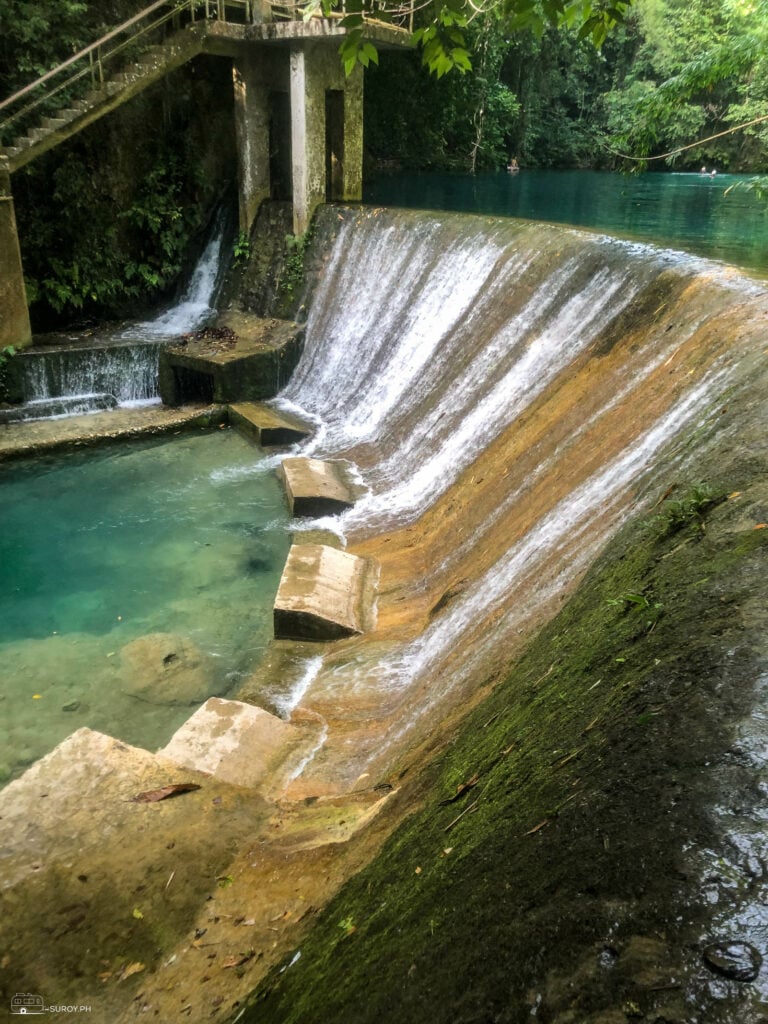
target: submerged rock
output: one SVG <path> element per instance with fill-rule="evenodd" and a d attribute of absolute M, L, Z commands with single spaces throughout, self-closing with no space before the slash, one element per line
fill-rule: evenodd
<path fill-rule="evenodd" d="M 711 944 L 704 949 L 703 954 L 704 961 L 709 968 L 717 973 L 733 980 L 748 982 L 755 980 L 762 964 L 762 957 L 755 947 L 746 942 L 725 940 Z"/>
<path fill-rule="evenodd" d="M 199 703 L 212 694 L 214 687 L 211 660 L 190 641 L 174 634 L 154 633 L 139 638 L 124 646 L 121 651 L 121 666 L 124 691 L 151 703 L 169 705 Z"/>

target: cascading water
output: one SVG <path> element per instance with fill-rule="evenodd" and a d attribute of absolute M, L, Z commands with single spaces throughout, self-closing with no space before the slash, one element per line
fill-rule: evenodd
<path fill-rule="evenodd" d="M 123 332 L 123 338 L 173 338 L 201 327 L 215 314 L 214 303 L 220 287 L 225 266 L 222 262 L 222 251 L 226 230 L 225 218 L 221 215 L 216 222 L 213 233 L 206 246 L 178 303 L 152 320 L 133 325 Z"/>
<path fill-rule="evenodd" d="M 757 349 L 768 304 L 764 287 L 698 258 L 551 226 L 466 217 L 376 210 L 346 216 L 312 305 L 304 356 L 278 404 L 321 424 L 305 453 L 353 461 L 361 470 L 369 492 L 342 517 L 311 522 L 343 534 L 358 553 L 374 555 L 382 564 L 379 627 L 354 658 L 329 656 L 313 678 L 300 704 L 336 722 L 309 772 L 326 779 L 352 779 L 373 763 L 386 764 L 394 745 L 423 728 L 428 709 L 467 697 L 499 669 L 578 581 L 597 552 L 633 510 L 684 468 L 687 449 L 675 447 L 695 426 L 703 436 L 715 429 L 725 391 L 742 385 L 746 354 Z"/>
<path fill-rule="evenodd" d="M 5 419 L 29 419 L 71 415 L 111 408 L 149 404 L 159 401 L 158 386 L 159 355 L 163 342 L 199 328 L 207 322 L 215 312 L 213 306 L 225 268 L 222 256 L 227 225 L 221 215 L 216 221 L 213 232 L 178 303 L 152 320 L 135 324 L 110 337 L 72 344 L 42 347 L 20 353 L 23 375 L 24 405 L 5 413 Z"/>

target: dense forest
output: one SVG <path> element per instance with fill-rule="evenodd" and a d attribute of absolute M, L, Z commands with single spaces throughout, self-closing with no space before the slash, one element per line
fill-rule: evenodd
<path fill-rule="evenodd" d="M 425 52 L 383 53 L 367 67 L 365 102 L 366 174 L 389 168 L 451 170 L 464 173 L 502 168 L 513 154 L 524 167 L 663 169 L 716 165 L 721 170 L 763 172 L 768 169 L 768 0 L 636 0 L 598 49 L 589 34 L 539 23 L 534 31 L 513 28 L 508 0 L 466 20 L 461 29 L 468 57 L 439 78 L 424 62 Z M 76 316 L 121 316 L 167 294 L 175 285 L 234 169 L 231 82 L 225 60 L 201 56 L 112 115 L 15 175 L 13 184 L 33 323 L 38 330 Z M 50 0 L 44 5 L 26 0 L 0 0 L 0 96 L 6 96 L 144 6 L 136 0 Z M 755 122 L 736 132 L 722 134 L 744 122 Z M 463 7 L 458 0 L 441 9 Z M 421 10 L 425 24 L 430 6 Z"/>
<path fill-rule="evenodd" d="M 653 163 L 658 169 L 693 168 L 706 164 L 732 171 L 761 172 L 768 169 L 768 4 L 763 0 L 637 0 L 600 49 L 572 32 L 548 29 L 541 34 L 510 32 L 502 13 L 493 12 L 467 29 L 472 70 L 438 79 L 423 66 L 418 54 L 392 55 L 368 71 L 366 82 L 366 142 L 370 158 L 381 165 L 466 171 L 503 167 L 512 154 L 526 167 L 603 168 L 634 169 L 641 161 L 627 161 L 618 154 L 652 158 L 763 117 L 761 122 Z"/>

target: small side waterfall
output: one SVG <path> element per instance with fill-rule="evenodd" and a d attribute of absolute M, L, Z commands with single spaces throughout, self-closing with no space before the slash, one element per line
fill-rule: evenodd
<path fill-rule="evenodd" d="M 367 210 L 346 215 L 312 306 L 304 355 L 279 403 L 320 424 L 305 452 L 321 457 L 343 457 L 358 465 L 369 493 L 341 517 L 308 523 L 341 532 L 356 552 L 375 556 L 382 565 L 377 642 L 336 664 L 331 654 L 300 703 L 335 722 L 353 756 L 342 769 L 327 749 L 309 770 L 325 780 L 343 771 L 348 781 L 375 763 L 380 769 L 405 737 L 419 737 L 442 705 L 459 703 L 495 674 L 577 583 L 601 547 L 629 515 L 686 475 L 691 452 L 684 440 L 697 430 L 699 448 L 726 425 L 721 415 L 736 390 L 748 386 L 768 307 L 766 288 L 703 259 L 554 226 L 462 216 Z"/>
<path fill-rule="evenodd" d="M 136 323 L 108 337 L 100 336 L 86 342 L 79 338 L 70 344 L 37 347 L 19 354 L 21 363 L 24 405 L 0 414 L 1 420 L 45 418 L 99 411 L 119 406 L 128 407 L 159 401 L 158 382 L 159 353 L 164 342 L 204 325 L 214 313 L 213 305 L 225 271 L 225 262 L 222 258 L 227 227 L 221 215 L 217 220 L 212 234 L 178 302 L 151 321 Z"/>

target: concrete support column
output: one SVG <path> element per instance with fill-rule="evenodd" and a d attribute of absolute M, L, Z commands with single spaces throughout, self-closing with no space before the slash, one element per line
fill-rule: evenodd
<path fill-rule="evenodd" d="M 322 56 L 311 47 L 297 46 L 291 50 L 290 59 L 291 148 L 292 156 L 292 182 L 294 221 L 294 233 L 299 236 L 305 233 L 316 207 L 325 200 L 325 99 L 324 78 L 318 57 Z"/>
<path fill-rule="evenodd" d="M 258 24 L 271 23 L 273 19 L 272 7 L 268 0 L 254 0 L 252 7 L 253 12 L 252 17 L 252 22 Z"/>
<path fill-rule="evenodd" d="M 262 61 L 256 56 L 251 55 L 233 60 L 233 71 L 236 137 L 238 162 L 239 227 L 242 232 L 249 233 L 261 202 L 270 195 L 269 134 L 269 92 L 263 77 Z"/>
<path fill-rule="evenodd" d="M 358 64 L 352 73 L 344 82 L 344 158 L 343 177 L 344 186 L 343 200 L 358 201 L 362 199 L 363 159 L 363 68 Z"/>
<path fill-rule="evenodd" d="M 346 79 L 336 45 L 314 41 L 295 45 L 290 55 L 290 86 L 294 231 L 298 236 L 306 231 L 315 209 L 330 193 L 335 199 L 358 200 L 362 198 L 363 69 L 359 67 Z M 338 109 L 331 94 L 343 96 L 343 115 L 338 124 L 334 112 Z M 326 179 L 328 161 L 334 181 L 329 183 Z M 326 124 L 327 113 L 333 119 Z"/>
<path fill-rule="evenodd" d="M 0 168 L 0 349 L 10 345 L 23 348 L 31 343 L 31 329 L 27 305 L 18 235 L 11 190 L 9 173 Z"/>

